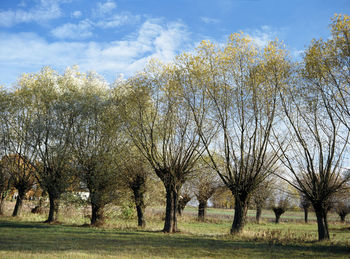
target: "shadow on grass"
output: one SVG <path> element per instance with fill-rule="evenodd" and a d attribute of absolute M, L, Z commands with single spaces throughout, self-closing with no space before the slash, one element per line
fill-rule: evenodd
<path fill-rule="evenodd" d="M 231 257 L 235 256 L 248 257 L 262 257 L 290 258 L 297 257 L 299 258 L 348 256 L 350 252 L 350 248 L 345 246 L 332 246 L 320 243 L 308 244 L 278 245 L 265 242 L 252 242 L 224 237 L 216 237 L 198 236 L 183 234 L 164 234 L 160 231 L 136 230 L 121 231 L 108 229 L 84 228 L 74 226 L 56 225 L 49 225 L 42 223 L 8 221 L 0 219 L 0 251 L 15 251 L 35 253 L 66 251 L 78 251 L 92 254 L 129 255 L 171 257 L 175 256 L 180 257 Z"/>

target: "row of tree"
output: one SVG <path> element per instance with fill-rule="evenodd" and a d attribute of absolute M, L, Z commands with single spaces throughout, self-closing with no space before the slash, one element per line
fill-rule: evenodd
<path fill-rule="evenodd" d="M 47 192 L 50 202 L 49 222 L 55 220 L 61 195 L 74 183 L 88 189 L 90 193 L 93 225 L 103 216 L 102 211 L 116 190 L 118 174 L 122 174 L 130 180 L 136 203 L 142 208 L 142 197 L 144 178 L 149 172 L 141 161 L 146 160 L 148 166 L 163 183 L 166 191 L 166 207 L 164 232 L 176 232 L 180 193 L 181 188 L 191 179 L 204 180 L 207 171 L 215 171 L 215 176 L 209 176 L 209 182 L 216 182 L 217 178 L 233 193 L 235 210 L 231 233 L 240 233 L 244 228 L 249 201 L 259 186 L 272 177 L 282 178 L 301 193 L 312 205 L 317 217 L 319 239 L 329 239 L 327 216 L 330 201 L 340 192 L 346 188 L 350 175 L 342 163 L 347 154 L 350 129 L 349 117 L 350 49 L 350 21 L 347 15 L 335 15 L 331 25 L 332 37 L 326 41 L 320 40 L 312 42 L 299 63 L 291 60 L 282 44 L 277 41 L 270 42 L 264 49 L 259 48 L 249 36 L 242 34 L 232 34 L 226 45 L 218 45 L 204 40 L 194 52 L 180 54 L 168 65 L 152 60 L 143 71 L 123 81 L 119 81 L 111 88 L 96 73 L 82 74 L 75 69 L 68 69 L 62 76 L 48 67 L 36 74 L 21 76 L 14 91 L 1 91 L 1 149 L 9 162 L 13 156 L 14 163 L 20 163 L 26 172 L 33 170 L 39 185 Z M 202 182 L 210 189 L 210 183 Z"/>

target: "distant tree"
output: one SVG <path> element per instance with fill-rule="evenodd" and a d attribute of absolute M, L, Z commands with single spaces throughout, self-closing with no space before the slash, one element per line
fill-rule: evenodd
<path fill-rule="evenodd" d="M 178 211 L 177 211 L 180 216 L 182 215 L 182 213 L 186 206 L 191 200 L 193 196 L 188 188 L 184 188 L 184 185 L 183 187 L 180 191 L 180 194 L 178 204 Z"/>
<path fill-rule="evenodd" d="M 267 180 L 267 179 L 261 183 L 254 192 L 252 196 L 252 201 L 254 205 L 255 203 L 256 213 L 256 222 L 259 224 L 261 216 L 262 210 L 266 205 L 266 201 L 269 199 L 272 194 L 273 182 L 272 180 Z"/>
<path fill-rule="evenodd" d="M 229 189 L 225 186 L 220 186 L 214 193 L 212 196 L 211 200 L 214 208 L 218 208 L 233 209 L 234 207 L 234 198 L 232 195 L 232 194 Z"/>
<path fill-rule="evenodd" d="M 335 212 L 339 215 L 340 219 L 340 220 L 343 224 L 345 221 L 346 216 L 350 213 L 350 193 L 349 191 L 350 189 L 346 189 L 345 191 L 339 192 L 333 197 L 333 201 L 331 205 L 331 206 Z"/>
<path fill-rule="evenodd" d="M 148 182 L 150 178 L 151 170 L 148 165 L 144 158 L 138 154 L 138 150 L 134 150 L 131 148 L 129 148 L 129 155 L 125 156 L 121 164 L 123 169 L 120 175 L 123 181 L 126 185 L 132 192 L 134 201 L 136 208 L 138 220 L 138 226 L 144 228 L 146 225 L 145 212 L 146 206 L 145 195 L 149 186 Z"/>
<path fill-rule="evenodd" d="M 278 224 L 280 220 L 281 215 L 285 213 L 291 206 L 291 198 L 289 193 L 285 189 L 281 189 L 281 187 L 275 186 L 275 187 L 272 192 L 272 194 L 269 200 L 269 206 L 273 211 L 275 215 L 275 223 Z"/>
<path fill-rule="evenodd" d="M 205 157 L 199 161 L 198 165 L 197 163 L 197 168 L 196 172 L 194 176 L 190 181 L 190 183 L 193 189 L 194 194 L 198 202 L 198 221 L 204 221 L 206 216 L 206 212 L 208 204 L 208 201 L 221 186 L 222 188 L 222 183 L 215 170 L 214 170 L 208 165 L 206 161 L 204 161 Z"/>
<path fill-rule="evenodd" d="M 303 209 L 304 213 L 304 219 L 305 223 L 308 223 L 308 212 L 311 205 L 311 203 L 303 193 L 300 193 L 300 207 Z"/>

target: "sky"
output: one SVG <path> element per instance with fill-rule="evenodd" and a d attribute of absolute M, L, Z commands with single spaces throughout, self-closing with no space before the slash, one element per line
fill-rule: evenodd
<path fill-rule="evenodd" d="M 79 65 L 80 71 L 95 71 L 103 76 L 110 83 L 121 77 L 126 78 L 143 69 L 148 60 L 156 58 L 168 63 L 178 54 L 184 51 L 192 51 L 203 40 L 209 40 L 218 43 L 225 43 L 231 33 L 242 31 L 250 35 L 258 45 L 263 46 L 269 41 L 277 38 L 284 42 L 292 58 L 298 58 L 313 39 L 327 39 L 330 35 L 329 25 L 334 13 L 350 15 L 350 0 L 150 0 L 103 0 L 99 1 L 89 0 L 0 0 L 0 84 L 8 88 L 14 85 L 21 74 L 38 72 L 44 66 L 50 66 L 61 73 L 69 66 Z"/>

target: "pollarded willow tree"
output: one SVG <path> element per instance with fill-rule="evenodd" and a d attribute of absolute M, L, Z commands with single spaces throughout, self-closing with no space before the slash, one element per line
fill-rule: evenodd
<path fill-rule="evenodd" d="M 91 206 L 91 224 L 96 226 L 103 225 L 104 221 L 104 207 L 115 199 L 118 188 L 118 168 L 116 165 L 124 152 L 125 140 L 121 131 L 121 123 L 115 116 L 110 96 L 110 90 L 106 82 L 96 75 L 92 73 L 88 74 L 83 74 L 76 71 L 71 71 L 70 76 L 66 82 L 76 88 L 74 108 L 76 114 L 73 132 L 74 137 L 72 140 L 72 151 L 78 179 L 80 180 L 80 184 L 87 188 L 89 192 L 89 199 Z"/>
<path fill-rule="evenodd" d="M 343 40 L 335 30 L 345 21 L 338 17 L 332 26 L 333 38 L 327 42 L 319 41 L 314 41 L 306 51 L 295 86 L 288 91 L 281 94 L 285 116 L 286 134 L 290 139 L 290 145 L 288 149 L 284 149 L 282 161 L 294 177 L 286 179 L 301 193 L 310 201 L 316 214 L 318 226 L 318 240 L 329 239 L 329 233 L 327 215 L 332 197 L 338 192 L 345 188 L 345 184 L 349 179 L 350 175 L 343 172 L 342 162 L 346 153 L 349 137 L 349 128 L 346 122 L 347 111 L 345 107 L 349 100 L 339 89 L 348 89 L 349 85 L 348 73 L 349 69 L 348 57 L 343 57 L 344 53 L 338 49 L 339 42 L 348 42 L 349 28 L 347 33 L 343 33 Z"/>
<path fill-rule="evenodd" d="M 175 67 L 170 65 L 166 66 L 155 63 L 151 63 L 144 71 L 129 79 L 126 84 L 129 88 L 129 94 L 124 97 L 124 104 L 121 113 L 124 115 L 125 127 L 128 134 L 141 153 L 148 161 L 151 166 L 164 185 L 166 190 L 166 208 L 165 221 L 163 231 L 169 233 L 177 232 L 177 209 L 180 189 L 192 171 L 203 150 L 200 145 L 200 139 L 190 111 L 183 101 Z"/>
<path fill-rule="evenodd" d="M 37 161 L 32 165 L 35 167 L 36 177 L 42 189 L 48 193 L 50 205 L 49 213 L 47 221 L 49 223 L 57 220 L 59 206 L 59 202 L 61 195 L 72 183 L 72 159 L 71 148 L 73 128 L 75 115 L 72 107 L 74 103 L 74 99 L 70 92 L 71 88 L 65 84 L 64 76 L 58 74 L 50 68 L 45 67 L 39 73 L 31 75 L 24 75 L 20 78 L 17 93 L 21 98 L 25 99 L 29 109 L 33 114 L 29 131 L 29 136 L 28 140 L 31 146 L 31 152 L 36 154 Z"/>
<path fill-rule="evenodd" d="M 272 130 L 276 117 L 280 89 L 288 85 L 291 65 L 287 58 L 286 52 L 278 42 L 271 42 L 262 50 L 258 49 L 249 37 L 241 34 L 232 34 L 228 43 L 223 49 L 208 42 L 203 42 L 196 55 L 184 55 L 179 60 L 179 65 L 183 70 L 182 83 L 184 90 L 184 95 L 197 123 L 199 134 L 208 154 L 212 168 L 216 171 L 224 183 L 231 191 L 235 199 L 235 211 L 231 234 L 242 232 L 245 222 L 249 199 L 256 188 L 277 168 L 276 164 L 279 157 L 278 149 L 273 149 L 270 144 L 272 139 Z M 210 141 L 215 135 L 214 142 Z"/>

